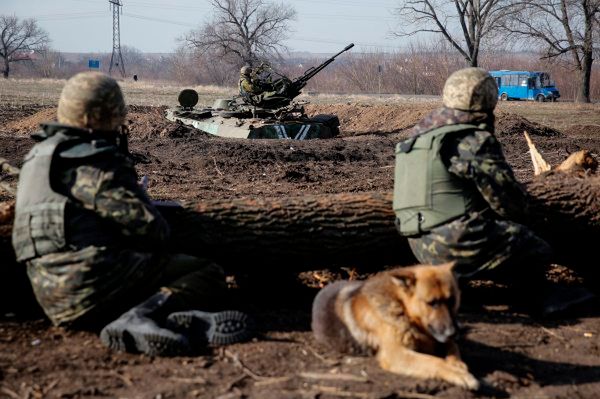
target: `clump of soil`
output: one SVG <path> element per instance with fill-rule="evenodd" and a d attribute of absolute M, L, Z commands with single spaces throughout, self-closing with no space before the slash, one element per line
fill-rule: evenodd
<path fill-rule="evenodd" d="M 38 130 L 42 123 L 56 120 L 56 108 L 44 108 L 22 119 L 14 119 L 3 127 L 2 130 L 17 135 L 28 135 Z"/>
<path fill-rule="evenodd" d="M 332 114 L 337 115 L 340 121 L 342 135 L 354 135 L 388 133 L 397 133 L 413 126 L 421 119 L 436 107 L 430 103 L 418 104 L 407 104 L 397 105 L 344 104 L 324 105 L 310 105 L 305 108 L 309 115 L 322 114 Z"/>
<path fill-rule="evenodd" d="M 536 136 L 553 137 L 562 136 L 563 134 L 559 131 L 550 127 L 541 125 L 535 122 L 530 121 L 523 117 L 515 114 L 504 112 L 498 112 L 496 120 L 496 134 L 499 136 L 523 136 L 523 132 L 526 131 L 531 136 Z"/>
<path fill-rule="evenodd" d="M 600 137 L 600 125 L 581 125 L 575 124 L 577 125 L 572 125 L 566 129 L 565 134 L 569 136 L 588 137 Z"/>

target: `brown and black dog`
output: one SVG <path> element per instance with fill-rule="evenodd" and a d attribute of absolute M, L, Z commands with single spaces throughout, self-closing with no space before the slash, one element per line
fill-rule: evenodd
<path fill-rule="evenodd" d="M 465 363 L 461 360 L 458 348 L 453 338 L 457 332 L 456 314 L 460 300 L 460 291 L 452 271 L 453 263 L 435 266 L 423 265 L 397 268 L 380 273 L 365 281 L 342 281 L 331 284 L 321 290 L 314 300 L 312 312 L 312 329 L 317 340 L 330 346 L 339 351 L 354 354 L 375 353 L 381 368 L 399 374 L 422 378 L 437 378 L 468 389 L 477 389 L 479 384 L 476 378 L 469 372 Z"/>

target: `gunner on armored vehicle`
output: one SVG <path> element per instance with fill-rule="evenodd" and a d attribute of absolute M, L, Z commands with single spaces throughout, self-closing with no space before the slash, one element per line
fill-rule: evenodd
<path fill-rule="evenodd" d="M 243 99 L 250 104 L 259 105 L 266 99 L 276 95 L 276 93 L 273 89 L 272 85 L 260 78 L 250 66 L 243 66 L 240 71 L 239 91 Z"/>
<path fill-rule="evenodd" d="M 261 86 L 257 80 L 252 78 L 252 68 L 249 66 L 243 66 L 240 70 L 239 88 L 241 96 L 250 95 L 257 95 L 262 94 L 263 90 Z"/>

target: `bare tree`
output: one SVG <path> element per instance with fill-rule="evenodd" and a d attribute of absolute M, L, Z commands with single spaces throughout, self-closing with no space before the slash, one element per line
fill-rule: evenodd
<path fill-rule="evenodd" d="M 599 26 L 600 8 L 600 0 L 512 0 L 512 6 L 515 11 L 513 17 L 505 22 L 504 27 L 514 35 L 542 44 L 546 49 L 543 58 L 558 60 L 566 60 L 571 67 L 576 70 L 579 76 L 579 88 L 576 98 L 576 102 L 590 102 L 590 87 L 594 47 Z"/>
<path fill-rule="evenodd" d="M 47 33 L 39 27 L 34 19 L 26 19 L 21 21 L 15 16 L 0 15 L 0 58 L 4 60 L 3 78 L 8 78 L 10 70 L 10 63 L 31 58 L 24 56 L 28 52 L 37 50 L 44 47 L 48 44 L 49 40 Z"/>
<path fill-rule="evenodd" d="M 215 15 L 212 21 L 208 22 L 197 30 L 192 31 L 185 36 L 185 42 L 204 53 L 211 53 L 223 58 L 237 65 L 253 63 L 260 59 L 279 58 L 281 54 L 286 48 L 283 43 L 287 36 L 289 22 L 295 19 L 296 13 L 294 9 L 282 4 L 268 3 L 262 0 L 209 0 L 215 11 Z"/>
<path fill-rule="evenodd" d="M 61 77 L 61 68 L 65 61 L 61 53 L 48 47 L 44 47 L 39 49 L 37 53 L 38 55 L 32 65 L 36 75 L 41 76 L 44 78 L 54 78 Z"/>
<path fill-rule="evenodd" d="M 440 34 L 462 55 L 470 66 L 478 66 L 478 59 L 481 45 L 483 40 L 494 33 L 500 22 L 506 16 L 509 9 L 507 6 L 508 0 L 401 0 L 399 7 L 395 9 L 395 13 L 407 28 L 393 33 L 397 36 L 410 36 L 424 32 Z"/>

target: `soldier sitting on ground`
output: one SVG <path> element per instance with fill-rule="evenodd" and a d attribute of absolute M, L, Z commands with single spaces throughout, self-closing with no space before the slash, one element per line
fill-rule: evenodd
<path fill-rule="evenodd" d="M 522 224 L 527 221 L 529 196 L 516 179 L 503 154 L 501 146 L 494 134 L 494 109 L 497 103 L 497 87 L 493 78 L 480 68 L 466 68 L 453 73 L 446 82 L 443 91 L 443 107 L 430 113 L 413 128 L 409 139 L 398 144 L 396 151 L 396 168 L 394 194 L 394 208 L 400 233 L 407 236 L 412 251 L 419 261 L 426 264 L 440 264 L 452 261 L 457 261 L 456 273 L 464 277 L 487 278 L 512 285 L 518 292 L 527 295 L 531 282 L 544 282 L 544 271 L 550 260 L 551 248 L 544 240 Z M 540 311 L 551 312 L 587 298 L 588 294 L 570 291 L 556 302 L 556 295 L 542 299 Z"/>
<path fill-rule="evenodd" d="M 13 244 L 18 261 L 26 262 L 28 275 L 38 301 L 46 314 L 55 325 L 89 329 L 103 327 L 100 335 L 102 342 L 113 349 L 162 356 L 189 354 L 210 344 L 227 344 L 246 339 L 249 333 L 246 314 L 236 311 L 209 312 L 225 298 L 226 288 L 223 270 L 216 264 L 190 256 L 169 254 L 165 245 L 170 233 L 168 224 L 137 183 L 138 179 L 126 145 L 126 135 L 122 132 L 126 109 L 122 93 L 115 80 L 101 73 L 87 72 L 76 75 L 67 82 L 60 97 L 57 114 L 59 123 L 42 124 L 42 131 L 34 136 L 40 141 L 27 155 L 19 178 L 13 236 Z"/>

